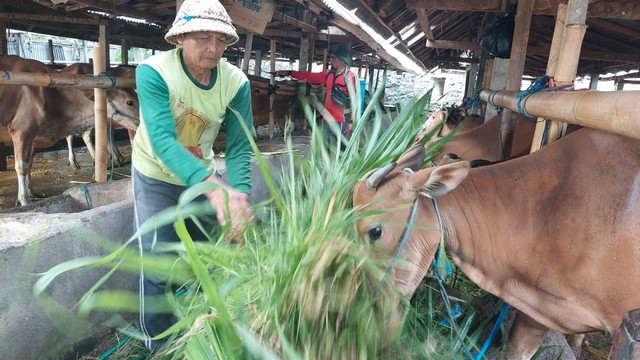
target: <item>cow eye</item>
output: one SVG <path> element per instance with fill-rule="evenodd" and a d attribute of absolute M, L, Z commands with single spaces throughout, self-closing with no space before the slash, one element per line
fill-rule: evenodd
<path fill-rule="evenodd" d="M 127 106 L 134 106 L 134 102 L 130 100 L 129 100 L 126 102 Z"/>
<path fill-rule="evenodd" d="M 377 240 L 382 236 L 382 229 L 380 226 L 376 226 L 376 227 L 371 228 L 368 233 L 370 242 L 373 243 Z"/>

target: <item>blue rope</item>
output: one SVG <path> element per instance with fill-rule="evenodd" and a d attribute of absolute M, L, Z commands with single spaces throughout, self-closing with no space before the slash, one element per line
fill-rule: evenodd
<path fill-rule="evenodd" d="M 510 306 L 508 303 L 504 303 L 504 304 L 496 321 L 490 333 L 478 354 L 476 355 L 475 360 L 481 360 L 488 348 L 490 344 L 493 340 L 498 330 L 505 318 Z"/>
<path fill-rule="evenodd" d="M 532 83 L 525 91 L 523 91 L 515 94 L 515 98 L 517 99 L 517 107 L 520 114 L 524 115 L 529 118 L 535 118 L 526 112 L 524 108 L 524 104 L 528 96 L 536 92 L 542 91 L 549 80 L 549 75 L 544 75 Z"/>
<path fill-rule="evenodd" d="M 5 76 L 9 81 L 10 79 L 10 74 L 8 70 L 4 69 L 3 70 L 3 71 L 5 75 Z"/>
<path fill-rule="evenodd" d="M 110 72 L 106 71 L 107 72 L 101 72 L 101 73 L 96 75 L 92 74 L 89 75 L 89 76 L 97 78 L 101 77 L 105 77 L 109 79 L 110 80 L 112 84 L 111 87 L 114 88 L 115 88 L 116 84 L 116 80 L 115 79 Z"/>
<path fill-rule="evenodd" d="M 386 280 L 389 276 L 393 267 L 400 256 L 405 245 L 407 241 L 413 225 L 417 211 L 419 199 L 418 197 L 414 202 L 407 226 L 405 229 L 403 236 L 394 256 L 390 264 L 386 270 L 384 275 L 381 281 L 375 296 L 377 298 Z"/>
<path fill-rule="evenodd" d="M 89 199 L 87 185 L 88 187 L 88 183 L 86 183 L 82 185 L 82 188 L 84 196 L 88 209 L 91 209 L 91 205 Z"/>

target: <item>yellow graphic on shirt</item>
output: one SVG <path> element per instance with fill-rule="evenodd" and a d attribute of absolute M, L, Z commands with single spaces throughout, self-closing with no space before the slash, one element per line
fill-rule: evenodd
<path fill-rule="evenodd" d="M 200 143 L 200 139 L 207 128 L 211 125 L 211 121 L 207 118 L 205 114 L 193 108 L 187 108 L 182 114 L 177 117 L 176 124 L 177 139 L 193 154 L 199 158 L 203 158 L 203 152 Z"/>

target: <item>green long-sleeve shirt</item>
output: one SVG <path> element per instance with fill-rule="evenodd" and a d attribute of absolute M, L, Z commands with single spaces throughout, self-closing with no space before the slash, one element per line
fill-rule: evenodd
<path fill-rule="evenodd" d="M 237 68 L 223 61 L 213 69 L 211 83 L 205 87 L 190 76 L 183 63 L 180 48 L 150 58 L 136 68 L 136 81 L 140 107 L 141 124 L 134 140 L 132 160 L 134 167 L 146 176 L 170 183 L 190 186 L 200 182 L 215 171 L 212 146 L 217 136 L 222 122 L 226 123 L 226 165 L 229 185 L 243 192 L 249 192 L 251 185 L 250 160 L 251 148 L 248 136 L 240 122 L 245 123 L 247 131 L 253 130 L 250 84 L 246 76 Z"/>

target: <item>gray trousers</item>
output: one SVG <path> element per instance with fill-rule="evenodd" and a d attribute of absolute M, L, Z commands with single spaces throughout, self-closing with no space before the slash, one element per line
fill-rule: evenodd
<path fill-rule="evenodd" d="M 145 346 L 151 350 L 157 350 L 164 344 L 164 340 L 151 340 L 151 338 L 163 332 L 171 326 L 176 320 L 171 312 L 158 312 L 157 309 L 170 308 L 166 299 L 166 293 L 172 293 L 175 289 L 167 285 L 168 277 L 146 274 L 141 261 L 139 284 L 140 322 L 140 327 L 145 337 Z M 171 184 L 147 177 L 139 172 L 132 165 L 132 176 L 134 212 L 134 231 L 138 230 L 145 221 L 160 211 L 177 204 L 179 197 L 188 187 Z M 155 239 L 156 243 L 171 242 L 181 242 L 172 223 L 143 234 L 138 237 L 138 246 L 141 260 L 143 259 L 145 254 L 163 255 L 152 246 Z M 193 240 L 206 238 L 193 222 L 187 219 L 185 223 Z M 215 224 L 215 218 L 203 219 Z M 206 197 L 202 196 L 196 200 L 206 201 Z"/>

